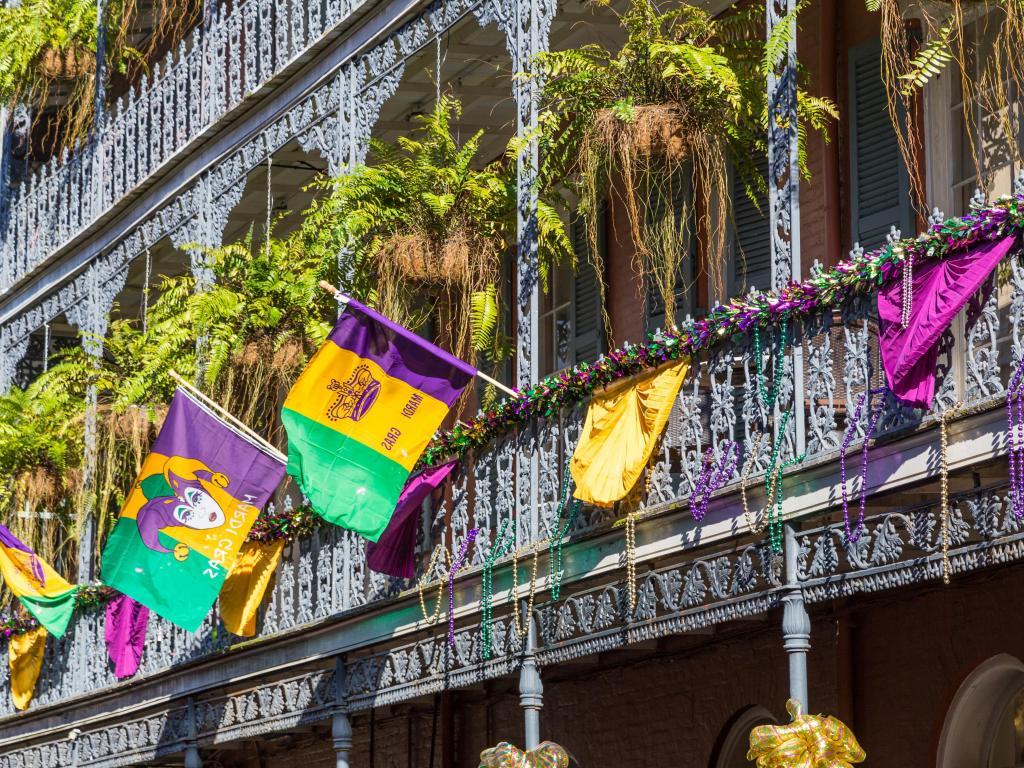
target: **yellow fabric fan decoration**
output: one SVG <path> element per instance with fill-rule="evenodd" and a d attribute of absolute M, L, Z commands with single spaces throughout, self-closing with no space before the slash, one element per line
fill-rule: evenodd
<path fill-rule="evenodd" d="M 11 692 L 13 701 L 17 710 L 24 710 L 28 707 L 33 695 L 44 657 L 47 630 L 41 625 L 25 633 L 13 635 L 9 638 L 8 648 Z"/>
<path fill-rule="evenodd" d="M 829 716 L 802 714 L 800 704 L 791 698 L 786 705 L 792 721 L 787 725 L 767 725 L 755 727 L 750 734 L 750 749 L 747 756 L 748 760 L 756 761 L 758 768 L 852 768 L 852 764 L 861 762 L 866 758 L 866 754 L 848 727 L 836 718 Z"/>
<path fill-rule="evenodd" d="M 236 635 L 250 637 L 256 634 L 256 617 L 263 598 L 281 558 L 284 539 L 268 542 L 247 542 L 242 549 L 234 565 L 226 578 L 220 594 L 220 615 L 226 629 Z"/>
<path fill-rule="evenodd" d="M 627 386 L 612 385 L 609 389 L 593 396 L 582 433 L 571 462 L 571 473 L 576 485 L 575 497 L 586 503 L 608 508 L 626 496 L 639 479 L 667 422 L 673 404 L 689 368 L 690 358 L 684 358 L 672 364 L 647 374 Z"/>

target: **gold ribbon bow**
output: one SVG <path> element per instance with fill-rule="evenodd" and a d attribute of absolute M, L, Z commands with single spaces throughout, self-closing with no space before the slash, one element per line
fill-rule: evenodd
<path fill-rule="evenodd" d="M 790 699 L 787 703 L 787 709 L 793 721 L 788 725 L 767 725 L 755 727 L 750 734 L 750 749 L 748 753 L 748 760 L 756 761 L 758 768 L 852 768 L 851 764 L 863 761 L 867 756 L 848 727 L 835 717 L 803 715 L 798 701 Z"/>
<path fill-rule="evenodd" d="M 501 742 L 496 747 L 490 748 L 482 752 L 480 758 L 480 768 L 568 768 L 569 758 L 564 748 L 553 742 L 543 742 L 534 750 L 526 752 L 507 742 Z"/>

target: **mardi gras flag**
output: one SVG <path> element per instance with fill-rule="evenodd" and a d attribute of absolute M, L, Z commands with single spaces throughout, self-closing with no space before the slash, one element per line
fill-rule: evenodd
<path fill-rule="evenodd" d="M 209 612 L 259 512 L 284 477 L 284 466 L 249 438 L 237 432 L 179 388 L 173 399 L 163 426 L 124 505 L 102 555 L 102 580 L 185 630 L 195 631 Z"/>
<path fill-rule="evenodd" d="M 76 593 L 78 588 L 59 576 L 49 564 L 39 558 L 32 549 L 15 537 L 8 528 L 0 524 L 0 573 L 9 589 L 18 597 L 24 607 L 53 635 L 59 638 L 63 636 L 74 611 Z"/>
<path fill-rule="evenodd" d="M 476 373 L 472 367 L 357 302 L 350 299 L 326 343 L 318 351 L 289 394 L 281 414 L 288 436 L 288 472 L 296 479 L 315 511 L 329 521 L 357 532 L 375 543 L 387 526 L 409 474 L 454 402 Z"/>

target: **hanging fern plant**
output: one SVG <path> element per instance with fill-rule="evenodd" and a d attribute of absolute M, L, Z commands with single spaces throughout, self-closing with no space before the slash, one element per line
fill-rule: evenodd
<path fill-rule="evenodd" d="M 443 94 L 433 112 L 419 118 L 421 125 L 412 135 L 399 138 L 395 145 L 374 139 L 370 147 L 375 161 L 331 182 L 329 194 L 306 223 L 319 237 L 325 227 L 334 233 L 336 246 L 344 255 L 343 269 L 350 273 L 346 288 L 375 306 L 384 314 L 406 327 L 418 328 L 433 320 L 451 336 L 441 340 L 457 354 L 472 361 L 479 352 L 498 359 L 504 345 L 499 331 L 499 280 L 502 257 L 516 246 L 516 190 L 511 161 L 483 165 L 478 158 L 483 130 L 461 144 L 455 139 L 451 123 L 462 113 L 459 101 Z M 541 201 L 538 233 L 542 264 L 572 257 L 570 242 L 560 219 L 548 203 Z M 508 153 L 514 156 L 518 145 L 514 141 Z"/>
<path fill-rule="evenodd" d="M 686 252 L 684 241 L 695 233 L 684 231 L 689 216 L 674 209 L 683 186 L 691 190 L 701 216 L 696 227 L 705 237 L 709 278 L 719 294 L 723 294 L 726 220 L 729 207 L 728 163 L 747 171 L 748 192 L 754 196 L 766 183 L 751 176 L 752 154 L 765 148 L 765 77 L 772 50 L 785 50 L 796 24 L 781 24 L 767 44 L 763 39 L 763 13 L 742 12 L 720 21 L 701 8 L 685 4 L 662 11 L 650 0 L 632 0 L 620 19 L 627 37 L 616 51 L 597 44 L 540 54 L 536 62 L 544 79 L 541 187 L 549 190 L 569 180 L 578 196 L 580 213 L 586 225 L 591 253 L 597 253 L 597 221 L 603 198 L 625 208 L 635 252 L 634 264 L 644 286 L 653 281 L 661 294 L 670 325 L 680 261 Z M 833 103 L 800 93 L 800 119 L 819 130 L 836 114 Z"/>
<path fill-rule="evenodd" d="M 928 210 L 921 159 L 923 155 L 923 132 L 917 103 L 923 89 L 935 78 L 951 67 L 960 79 L 962 108 L 972 162 L 983 187 L 985 183 L 986 159 L 978 149 L 976 115 L 981 114 L 981 121 L 1000 128 L 1000 151 L 1007 152 L 1019 167 L 1022 161 L 1017 120 L 1019 98 L 1024 88 L 1024 64 L 1020 52 L 1024 47 L 1024 0 L 938 0 L 916 6 L 922 27 L 922 40 L 919 45 L 912 42 L 899 0 L 865 0 L 866 9 L 880 14 L 884 78 L 888 88 L 888 109 L 911 184 L 912 205 L 920 216 L 926 215 Z M 973 23 L 992 26 L 992 48 L 980 59 L 978 50 L 972 52 L 966 29 Z"/>
<path fill-rule="evenodd" d="M 94 106 L 98 17 L 96 0 L 22 0 L 18 3 L 0 6 L 0 101 L 10 106 L 25 104 L 40 114 L 48 105 L 56 104 L 56 118 L 49 127 L 45 143 L 55 147 L 73 145 L 86 135 L 92 123 Z M 145 61 L 157 45 L 178 38 L 195 21 L 197 4 L 194 0 L 158 1 L 153 9 L 153 31 L 146 46 L 138 49 L 129 44 L 129 37 L 137 18 L 136 0 L 111 0 L 106 5 L 104 20 L 108 70 L 124 74 L 145 66 Z"/>

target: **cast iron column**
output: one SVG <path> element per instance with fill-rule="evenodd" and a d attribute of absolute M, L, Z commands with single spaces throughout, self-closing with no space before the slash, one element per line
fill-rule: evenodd
<path fill-rule="evenodd" d="M 531 616 L 525 615 L 528 628 L 525 651 L 520 672 L 519 689 L 521 706 L 524 711 L 525 739 L 525 749 L 530 750 L 536 749 L 540 743 L 540 712 L 543 706 L 543 686 L 536 658 L 536 649 L 537 643 L 535 622 Z"/>
<path fill-rule="evenodd" d="M 783 633 L 784 647 L 788 655 L 789 667 L 789 697 L 799 702 L 803 712 L 808 712 L 807 656 L 811 646 L 810 639 L 811 625 L 809 615 L 806 609 L 802 588 L 798 579 L 798 544 L 795 530 L 791 524 L 786 524 L 784 540 L 785 564 L 785 593 L 783 599 Z"/>
<path fill-rule="evenodd" d="M 333 744 L 336 755 L 336 768 L 350 768 L 349 757 L 353 741 L 353 733 L 347 707 L 346 672 L 344 658 L 338 657 L 335 664 L 335 706 L 332 718 L 332 736 Z"/>

